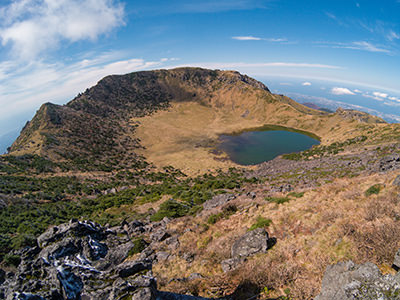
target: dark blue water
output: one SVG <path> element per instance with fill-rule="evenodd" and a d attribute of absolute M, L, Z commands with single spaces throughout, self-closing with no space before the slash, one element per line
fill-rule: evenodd
<path fill-rule="evenodd" d="M 241 165 L 252 165 L 261 163 L 273 159 L 282 154 L 304 151 L 319 143 L 317 137 L 310 134 L 305 134 L 295 130 L 286 129 L 283 127 L 271 126 L 273 127 L 265 127 L 266 130 L 260 130 L 248 131 L 233 135 L 221 135 L 219 149 L 227 153 L 230 159 L 234 162 Z"/>

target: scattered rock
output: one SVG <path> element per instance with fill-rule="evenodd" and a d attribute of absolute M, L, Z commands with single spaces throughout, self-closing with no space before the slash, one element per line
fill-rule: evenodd
<path fill-rule="evenodd" d="M 265 253 L 268 249 L 268 243 L 269 237 L 267 232 L 262 228 L 257 228 L 257 229 L 250 231 L 246 233 L 234 242 L 231 249 L 231 258 L 245 258 L 251 255 L 261 252 Z"/>
<path fill-rule="evenodd" d="M 235 270 L 244 260 L 240 258 L 232 258 L 224 260 L 221 262 L 221 266 L 224 273 Z"/>
<path fill-rule="evenodd" d="M 184 253 L 182 256 L 183 259 L 187 261 L 186 262 L 190 263 L 194 261 L 194 259 L 195 255 L 192 253 Z"/>
<path fill-rule="evenodd" d="M 156 253 L 156 258 L 158 262 L 166 261 L 170 256 L 170 254 L 166 252 L 162 251 Z"/>
<path fill-rule="evenodd" d="M 188 278 L 189 281 L 199 279 L 201 279 L 205 277 L 199 273 L 191 273 Z"/>
<path fill-rule="evenodd" d="M 367 263 L 359 265 L 354 264 L 352 261 L 342 262 L 335 265 L 328 266 L 323 278 L 321 292 L 314 300 L 333 300 L 374 299 L 385 300 L 394 299 L 400 299 L 400 279 L 398 275 L 394 276 L 390 275 L 382 275 L 378 267 L 371 263 Z"/>
<path fill-rule="evenodd" d="M 379 171 L 384 172 L 391 170 L 399 169 L 400 167 L 400 155 L 398 154 L 393 154 L 383 157 L 379 162 Z"/>
<path fill-rule="evenodd" d="M 256 197 L 256 193 L 254 192 L 248 192 L 246 195 L 252 199 L 255 199 Z"/>
<path fill-rule="evenodd" d="M 160 242 L 170 237 L 170 235 L 164 228 L 160 228 L 152 234 L 150 235 L 150 239 L 154 242 Z"/>
<path fill-rule="evenodd" d="M 176 235 L 171 237 L 170 237 L 165 240 L 165 243 L 169 246 L 167 247 L 171 250 L 175 250 L 179 248 L 180 246 L 179 239 L 178 241 L 178 236 Z"/>

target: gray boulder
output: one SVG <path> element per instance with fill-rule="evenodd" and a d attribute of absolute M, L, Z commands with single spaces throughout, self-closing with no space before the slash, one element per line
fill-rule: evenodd
<path fill-rule="evenodd" d="M 151 270 L 152 266 L 151 262 L 147 260 L 142 260 L 144 261 L 128 261 L 123 263 L 117 267 L 116 272 L 118 276 L 123 278 L 131 276 L 145 270 Z"/>
<path fill-rule="evenodd" d="M 211 199 L 207 201 L 203 204 L 203 209 L 207 210 L 215 208 L 223 205 L 232 200 L 236 198 L 236 196 L 232 194 L 222 194 L 214 196 L 212 199 Z"/>
<path fill-rule="evenodd" d="M 232 246 L 231 251 L 231 258 L 245 258 L 251 255 L 258 253 L 264 253 L 268 250 L 269 242 L 268 244 L 269 238 L 268 233 L 262 228 L 258 228 L 248 232 L 236 240 Z"/>
<path fill-rule="evenodd" d="M 400 299 L 400 279 L 398 275 L 394 276 L 390 275 L 382 275 L 377 266 L 371 263 L 367 263 L 359 265 L 354 264 L 352 261 L 342 262 L 335 265 L 328 266 L 323 278 L 321 290 L 320 294 L 314 300 L 337 300 L 374 299 L 378 300 Z"/>

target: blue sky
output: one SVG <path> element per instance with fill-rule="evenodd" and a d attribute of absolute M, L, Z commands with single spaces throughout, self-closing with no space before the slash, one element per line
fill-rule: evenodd
<path fill-rule="evenodd" d="M 237 70 L 261 80 L 275 92 L 286 94 L 300 101 L 308 100 L 333 107 L 334 103 L 367 111 L 382 116 L 391 121 L 400 121 L 400 0 L 368 1 L 339 0 L 307 1 L 285 0 L 223 0 L 217 1 L 171 0 L 167 1 L 81 0 L 2 0 L 0 4 L 0 136 L 19 129 L 29 120 L 42 103 L 49 102 L 64 104 L 106 75 L 126 73 L 141 70 L 190 66 Z"/>

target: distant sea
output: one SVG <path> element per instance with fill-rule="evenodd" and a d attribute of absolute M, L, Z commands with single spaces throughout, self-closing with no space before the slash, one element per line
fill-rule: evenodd
<path fill-rule="evenodd" d="M 272 78 L 268 77 L 255 77 L 264 83 L 273 93 L 285 95 L 300 103 L 313 103 L 320 107 L 335 111 L 339 107 L 347 109 L 353 109 L 366 112 L 378 116 L 391 123 L 400 123 L 400 95 L 393 92 L 380 89 L 367 88 L 360 86 L 348 85 L 341 83 L 311 80 L 281 78 L 277 77 Z"/>
<path fill-rule="evenodd" d="M 7 148 L 11 146 L 11 145 L 18 136 L 20 131 L 21 130 L 14 130 L 12 131 L 0 136 L 0 154 L 4 154 L 7 152 Z"/>

